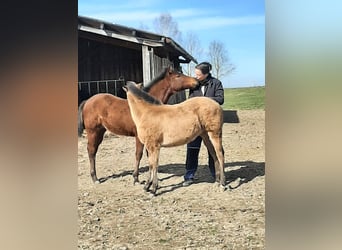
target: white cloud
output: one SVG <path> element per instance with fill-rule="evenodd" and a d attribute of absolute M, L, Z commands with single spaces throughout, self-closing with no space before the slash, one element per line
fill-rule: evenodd
<path fill-rule="evenodd" d="M 98 5 L 94 4 L 82 4 L 82 6 L 79 10 L 79 15 L 91 17 L 110 22 L 133 27 L 138 27 L 141 23 L 148 26 L 151 25 L 153 20 L 160 16 L 161 11 L 150 8 L 154 4 L 156 0 L 139 1 L 127 0 L 120 5 L 107 4 L 107 3 Z M 170 13 L 173 18 L 177 23 L 180 30 L 185 31 L 191 30 L 192 31 L 199 31 L 208 30 L 230 26 L 243 25 L 265 24 L 265 16 L 244 16 L 236 17 L 216 16 L 215 10 L 192 8 L 184 8 L 182 9 L 171 9 L 166 13 Z"/>

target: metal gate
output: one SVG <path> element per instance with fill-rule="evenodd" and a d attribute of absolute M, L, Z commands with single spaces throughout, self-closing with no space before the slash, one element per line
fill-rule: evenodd
<path fill-rule="evenodd" d="M 82 101 L 87 99 L 96 94 L 101 93 L 109 93 L 119 97 L 127 99 L 126 98 L 126 92 L 121 88 L 125 85 L 125 80 L 122 78 L 115 80 L 108 80 L 88 81 L 84 81 L 78 82 L 78 103 L 80 104 Z"/>

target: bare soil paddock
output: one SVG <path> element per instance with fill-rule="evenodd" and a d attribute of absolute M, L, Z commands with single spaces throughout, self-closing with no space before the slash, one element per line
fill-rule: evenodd
<path fill-rule="evenodd" d="M 86 147 L 87 139 L 83 137 L 78 139 L 78 191 L 79 238 L 78 249 L 261 249 L 265 249 L 265 156 L 264 152 L 265 132 L 265 112 L 262 110 L 238 111 L 240 123 L 230 124 L 225 122 L 223 130 L 223 144 L 225 152 L 225 175 L 230 188 L 224 191 L 215 186 L 211 181 L 207 165 L 207 153 L 204 144 L 201 149 L 196 183 L 187 187 L 182 186 L 185 163 L 186 146 L 161 149 L 159 164 L 159 188 L 155 197 L 143 190 L 143 185 L 138 184 L 134 185 L 132 174 L 134 159 L 135 143 L 133 137 L 118 137 L 107 133 L 97 153 L 97 176 L 102 179 L 102 183 L 98 185 L 92 183 L 89 173 L 89 163 Z M 147 158 L 144 152 L 140 170 L 140 181 L 146 180 L 148 166 Z"/>

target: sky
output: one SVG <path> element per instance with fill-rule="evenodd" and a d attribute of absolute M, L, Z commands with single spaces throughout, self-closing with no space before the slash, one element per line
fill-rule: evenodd
<path fill-rule="evenodd" d="M 113 0 L 78 0 L 78 15 L 93 18 L 108 22 L 139 29 L 143 26 L 146 31 L 154 32 L 153 21 L 162 14 L 166 13 L 170 14 L 184 37 L 187 32 L 192 32 L 198 37 L 200 46 L 204 51 L 200 57 L 197 55 L 192 55 L 198 62 L 205 61 L 210 61 L 207 55 L 209 44 L 213 41 L 217 41 L 224 44 L 226 50 L 227 50 L 230 61 L 236 68 L 233 73 L 225 76 L 220 79 L 225 88 L 229 88 L 259 86 L 265 86 L 265 6 L 264 1 L 258 0 L 246 0 L 242 1 L 236 0 L 189 0 L 183 1 L 175 0 L 171 1 L 161 0 L 127 0 L 123 1 Z"/>

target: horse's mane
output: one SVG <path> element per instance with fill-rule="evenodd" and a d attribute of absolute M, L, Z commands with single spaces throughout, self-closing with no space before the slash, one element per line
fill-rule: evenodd
<path fill-rule="evenodd" d="M 151 91 L 150 90 L 156 83 L 165 78 L 165 76 L 169 69 L 168 67 L 165 67 L 161 73 L 153 79 L 142 88 L 143 91 L 147 92 Z"/>
<path fill-rule="evenodd" d="M 153 104 L 160 105 L 163 103 L 157 99 L 151 96 L 146 92 L 137 87 L 135 83 L 133 82 L 127 82 L 126 84 L 127 88 L 132 94 L 141 99 L 142 99 L 147 102 Z"/>

